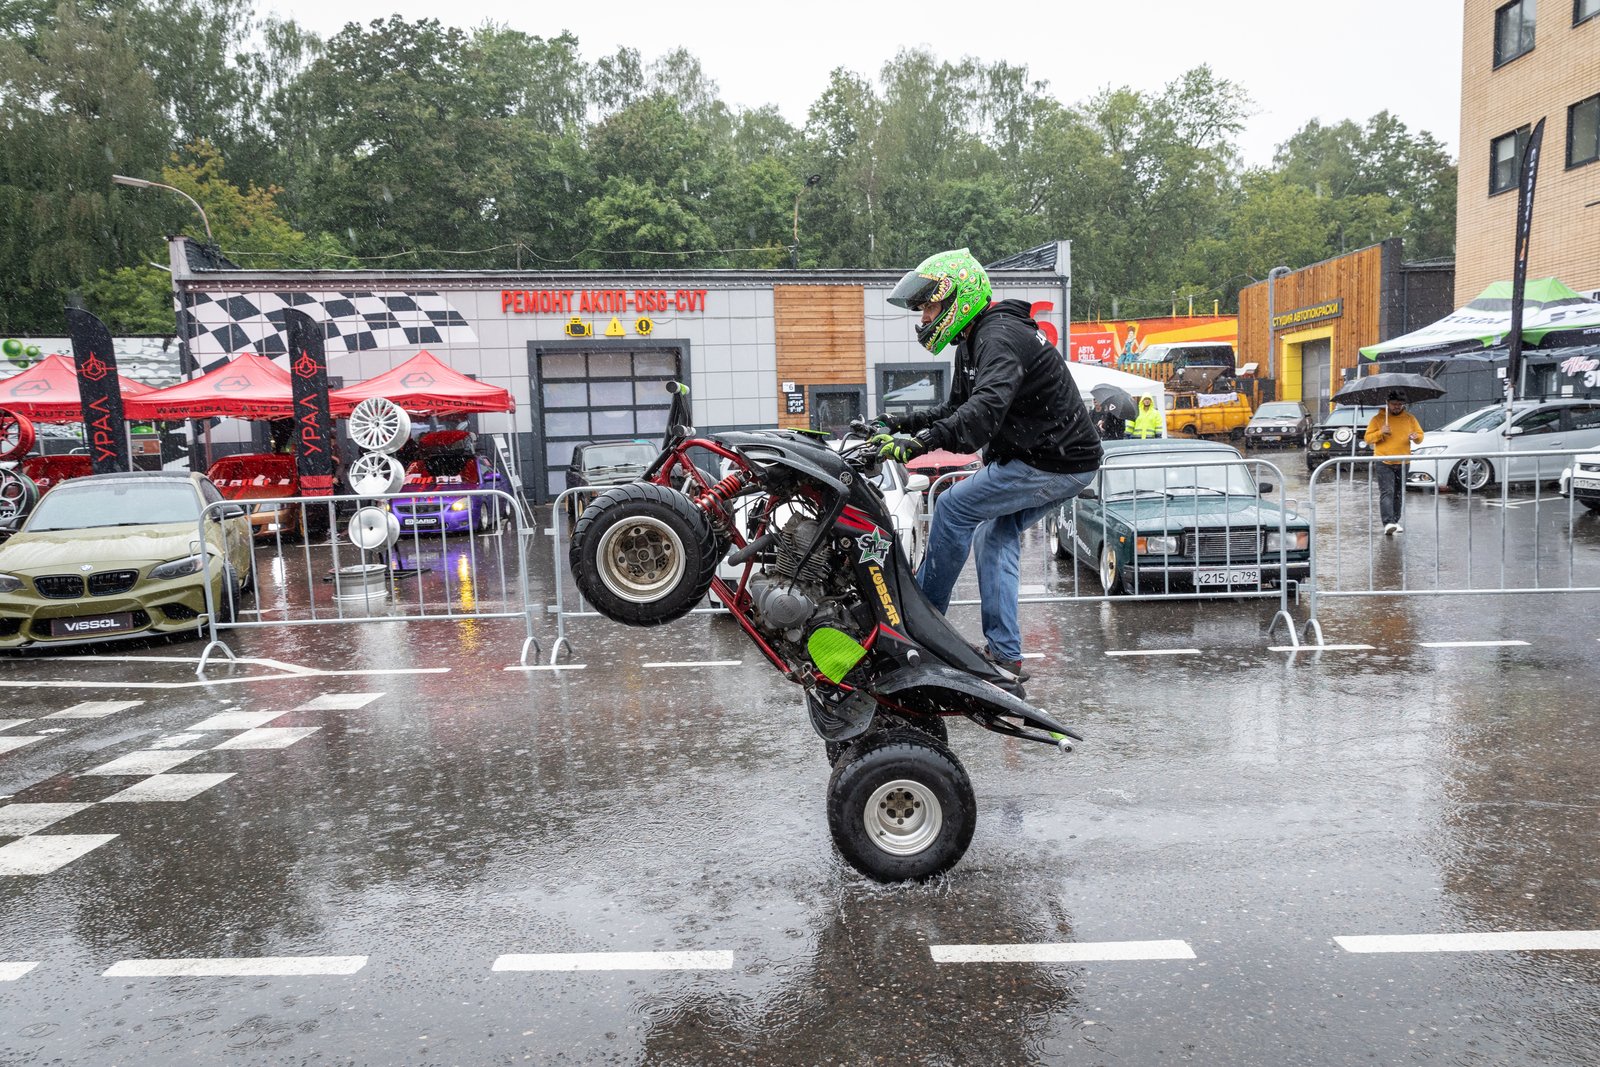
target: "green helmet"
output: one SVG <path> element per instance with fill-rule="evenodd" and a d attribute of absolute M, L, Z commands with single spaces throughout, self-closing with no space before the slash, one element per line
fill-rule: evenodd
<path fill-rule="evenodd" d="M 941 353 L 990 303 L 992 295 L 991 283 L 984 269 L 966 248 L 937 253 L 929 257 L 902 278 L 888 298 L 890 304 L 920 312 L 929 302 L 947 302 L 942 312 L 933 322 L 918 326 L 917 340 L 934 355 Z"/>

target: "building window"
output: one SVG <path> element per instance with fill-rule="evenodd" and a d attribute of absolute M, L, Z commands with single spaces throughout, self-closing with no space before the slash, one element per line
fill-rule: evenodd
<path fill-rule="evenodd" d="M 1495 195 L 1516 187 L 1520 176 L 1521 161 L 1524 147 L 1530 134 L 1530 128 L 1525 126 L 1493 140 L 1491 144 L 1490 195 Z"/>
<path fill-rule="evenodd" d="M 1568 168 L 1594 162 L 1600 158 L 1600 94 L 1596 94 L 1568 108 L 1567 163 Z"/>
<path fill-rule="evenodd" d="M 1498 67 L 1532 50 L 1534 46 L 1536 0 L 1513 0 L 1495 10 L 1494 66 Z"/>
<path fill-rule="evenodd" d="M 1574 9 L 1573 22 L 1575 26 L 1600 14 L 1600 0 L 1574 0 Z"/>

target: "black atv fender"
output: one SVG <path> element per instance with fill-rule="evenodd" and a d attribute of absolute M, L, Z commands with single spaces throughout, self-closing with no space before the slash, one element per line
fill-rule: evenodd
<path fill-rule="evenodd" d="M 1020 720 L 1028 726 L 1041 731 L 1062 735 L 1077 740 L 1083 740 L 1079 733 L 1055 721 L 1051 717 L 1010 693 L 982 680 L 942 664 L 923 663 L 898 669 L 878 679 L 870 690 L 873 694 L 886 697 L 917 688 L 934 688 L 952 691 L 985 705 L 990 714 L 969 713 L 970 718 L 989 729 L 997 729 L 992 716 L 1006 716 Z M 1010 724 L 1000 724 L 1000 732 L 1026 736 L 1006 727 Z M 1033 740 L 1054 740 L 1037 737 Z"/>

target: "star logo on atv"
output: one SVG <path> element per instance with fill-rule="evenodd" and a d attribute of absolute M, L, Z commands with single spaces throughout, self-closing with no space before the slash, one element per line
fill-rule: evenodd
<path fill-rule="evenodd" d="M 886 565 L 888 555 L 893 543 L 890 539 L 883 537 L 879 531 L 874 530 L 856 539 L 860 550 L 860 555 L 859 559 L 861 563 L 874 563 L 881 567 Z"/>

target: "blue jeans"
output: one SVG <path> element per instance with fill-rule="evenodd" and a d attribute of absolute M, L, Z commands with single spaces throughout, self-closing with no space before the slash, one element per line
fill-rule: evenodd
<path fill-rule="evenodd" d="M 993 655 L 1003 660 L 1021 659 L 1021 638 L 1018 623 L 1020 536 L 1062 502 L 1075 497 L 1094 478 L 1094 472 L 1054 473 L 1036 469 L 1016 459 L 1002 464 L 987 465 L 965 480 L 954 483 L 940 495 L 933 511 L 926 554 L 917 575 L 918 586 L 939 611 L 947 612 L 953 588 L 975 542 L 983 631 Z"/>

